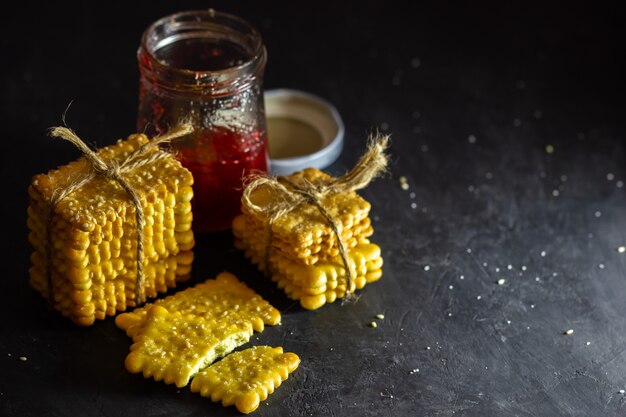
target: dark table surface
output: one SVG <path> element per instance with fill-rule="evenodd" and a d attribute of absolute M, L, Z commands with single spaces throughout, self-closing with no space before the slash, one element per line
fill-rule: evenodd
<path fill-rule="evenodd" d="M 198 416 L 238 414 L 189 391 L 129 374 L 122 365 L 131 343 L 110 318 L 87 328 L 78 328 L 49 308 L 28 284 L 29 250 L 26 227 L 27 187 L 31 176 L 77 158 L 78 151 L 45 135 L 72 99 L 66 122 L 91 143 L 101 147 L 133 131 L 136 114 L 138 78 L 135 54 L 141 32 L 153 20 L 178 10 L 210 7 L 239 14 L 259 27 L 269 51 L 265 88 L 291 87 L 316 94 L 334 103 L 346 123 L 346 146 L 339 160 L 327 170 L 337 175 L 346 171 L 363 151 L 368 134 L 377 129 L 392 136 L 390 173 L 360 193 L 372 203 L 373 241 L 383 247 L 384 278 L 362 290 L 357 304 L 331 304 L 311 313 L 293 304 L 233 248 L 230 232 L 199 236 L 192 282 L 202 281 L 225 269 L 234 272 L 282 311 L 284 323 L 254 336 L 252 344 L 281 345 L 301 356 L 301 366 L 255 413 L 259 416 L 626 416 L 626 300 L 626 255 L 616 249 L 626 243 L 626 182 L 623 22 L 617 11 L 590 3 L 481 5 L 398 6 L 387 2 L 306 2 L 224 1 L 220 2 L 146 2 L 17 4 L 17 12 L 4 12 L 0 32 L 0 100 L 3 143 L 2 170 L 2 261 L 0 327 L 0 416 Z M 367 326 L 379 312 L 386 316 L 375 329 Z M 408 191 L 400 188 L 400 176 L 407 177 Z"/>

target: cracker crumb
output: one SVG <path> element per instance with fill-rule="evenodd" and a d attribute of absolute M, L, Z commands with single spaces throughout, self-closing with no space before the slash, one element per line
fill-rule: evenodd
<path fill-rule="evenodd" d="M 373 328 L 377 328 L 377 323 L 373 321 L 368 325 Z"/>
<path fill-rule="evenodd" d="M 500 278 L 499 280 L 498 278 L 497 284 L 500 285 L 504 285 L 506 281 L 504 278 Z"/>
<path fill-rule="evenodd" d="M 564 332 L 565 335 L 570 335 L 574 333 L 574 330 L 573 329 L 569 329 Z"/>
<path fill-rule="evenodd" d="M 25 362 L 29 359 L 25 356 L 20 356 L 19 359 L 20 361 Z"/>
<path fill-rule="evenodd" d="M 384 319 L 385 317 L 384 315 L 379 313 L 380 314 L 378 314 L 374 317 L 380 320 Z"/>

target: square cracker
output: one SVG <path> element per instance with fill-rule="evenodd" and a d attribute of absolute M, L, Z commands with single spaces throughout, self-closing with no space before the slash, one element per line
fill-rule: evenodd
<path fill-rule="evenodd" d="M 168 384 L 174 383 L 178 387 L 186 386 L 192 376 L 212 363 L 217 359 L 229 353 L 237 347 L 248 342 L 253 331 L 251 325 L 220 323 L 193 315 L 183 315 L 179 313 L 171 313 L 161 306 L 153 306 L 148 310 L 146 320 L 144 324 L 134 337 L 134 344 L 130 347 L 131 351 L 125 361 L 125 368 L 132 373 L 142 372 L 145 378 L 153 377 L 157 381 L 163 380 Z"/>
<path fill-rule="evenodd" d="M 245 350 L 233 353 L 201 372 L 193 378 L 191 385 L 191 392 L 199 392 L 202 396 L 211 398 L 213 402 L 222 402 L 223 406 L 235 405 L 240 412 L 247 414 L 257 409 L 261 401 L 263 401 L 298 367 L 300 360 L 296 354 L 288 352 L 284 354 L 282 347 L 256 346 Z"/>
<path fill-rule="evenodd" d="M 207 319 L 230 323 L 250 323 L 255 331 L 262 332 L 265 324 L 272 325 L 281 324 L 281 313 L 253 290 L 237 279 L 236 275 L 226 272 L 221 272 L 215 279 L 211 279 L 162 299 L 158 300 L 153 304 L 166 308 L 169 312 L 179 312 L 183 314 L 192 314 Z M 132 337 L 137 333 L 145 321 L 148 310 L 152 307 L 150 303 L 131 312 L 118 315 L 115 321 L 116 325 Z"/>

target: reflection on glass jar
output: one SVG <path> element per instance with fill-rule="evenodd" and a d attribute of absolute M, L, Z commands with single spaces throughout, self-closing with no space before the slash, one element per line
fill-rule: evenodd
<path fill-rule="evenodd" d="M 138 60 L 140 73 L 138 129 L 152 135 L 162 133 L 182 120 L 189 120 L 194 125 L 194 133 L 172 143 L 180 161 L 194 174 L 194 197 L 193 201 L 194 231 L 205 232 L 230 228 L 233 217 L 239 212 L 243 177 L 254 170 L 267 172 L 268 160 L 262 82 L 267 55 L 259 32 L 244 20 L 229 14 L 208 10 L 182 12 L 167 16 L 153 23 L 144 32 L 138 52 Z"/>

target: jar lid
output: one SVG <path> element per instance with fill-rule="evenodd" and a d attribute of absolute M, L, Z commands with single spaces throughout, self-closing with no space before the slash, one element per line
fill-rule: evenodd
<path fill-rule="evenodd" d="M 302 91 L 286 89 L 265 90 L 264 96 L 269 154 L 270 158 L 270 173 L 280 175 L 288 175 L 294 172 L 310 167 L 322 169 L 333 163 L 339 156 L 343 148 L 344 124 L 336 108 L 324 99 Z"/>

